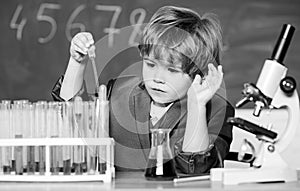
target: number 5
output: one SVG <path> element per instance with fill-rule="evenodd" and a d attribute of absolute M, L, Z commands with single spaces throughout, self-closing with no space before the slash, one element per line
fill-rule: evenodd
<path fill-rule="evenodd" d="M 45 3 L 41 4 L 37 14 L 37 19 L 38 21 L 42 21 L 50 23 L 51 27 L 50 33 L 45 37 L 41 37 L 37 40 L 41 43 L 46 43 L 52 39 L 56 32 L 57 28 L 57 24 L 55 20 L 51 17 L 46 15 L 43 15 L 45 9 L 59 9 L 62 7 L 58 4 Z"/>

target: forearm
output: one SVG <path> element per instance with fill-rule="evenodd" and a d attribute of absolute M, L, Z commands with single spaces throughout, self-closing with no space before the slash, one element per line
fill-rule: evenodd
<path fill-rule="evenodd" d="M 187 122 L 184 137 L 182 150 L 184 151 L 182 152 L 199 152 L 203 151 L 207 149 L 209 145 L 209 137 L 207 128 L 206 111 L 206 107 L 204 106 L 199 107 L 194 105 L 192 106 L 188 106 Z"/>
<path fill-rule="evenodd" d="M 71 57 L 70 57 L 67 69 L 64 76 L 64 80 L 63 80 L 61 89 L 60 93 L 60 97 L 64 99 L 64 100 L 68 100 L 75 96 L 80 89 L 81 89 L 83 82 L 84 73 L 86 64 L 82 63 L 79 63 Z"/>

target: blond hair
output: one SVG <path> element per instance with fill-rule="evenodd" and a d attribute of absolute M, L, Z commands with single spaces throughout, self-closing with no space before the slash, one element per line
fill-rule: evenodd
<path fill-rule="evenodd" d="M 140 52 L 142 56 L 153 54 L 156 58 L 165 60 L 171 63 L 181 62 L 183 71 L 188 74 L 193 78 L 197 73 L 203 76 L 203 74 L 207 73 L 207 69 L 208 63 L 214 63 L 218 65 L 220 64 L 220 58 L 222 43 L 221 27 L 216 16 L 210 13 L 206 14 L 201 17 L 198 13 L 190 9 L 186 8 L 170 6 L 164 6 L 157 10 L 145 27 L 143 33 L 139 47 Z"/>

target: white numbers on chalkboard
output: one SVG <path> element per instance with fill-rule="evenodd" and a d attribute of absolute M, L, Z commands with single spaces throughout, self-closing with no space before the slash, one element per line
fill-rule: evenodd
<path fill-rule="evenodd" d="M 46 3 L 42 3 L 40 6 L 39 11 L 38 9 L 37 17 L 36 17 L 39 22 L 47 22 L 51 25 L 51 29 L 49 33 L 46 37 L 41 37 L 37 40 L 41 43 L 46 43 L 50 41 L 54 36 L 57 30 L 57 24 L 54 18 L 53 18 L 49 16 L 44 13 L 46 9 L 52 9 L 57 10 L 61 8 L 62 7 L 58 4 Z"/>
<path fill-rule="evenodd" d="M 109 11 L 114 12 L 109 28 L 105 28 L 104 31 L 106 33 L 108 33 L 108 46 L 111 47 L 113 46 L 113 40 L 114 36 L 112 36 L 116 33 L 119 33 L 120 30 L 115 28 L 117 20 L 118 20 L 120 13 L 122 9 L 120 6 L 116 6 L 102 5 L 96 5 L 95 9 L 99 11 Z"/>
<path fill-rule="evenodd" d="M 45 34 L 41 34 L 41 35 L 37 40 L 40 44 L 44 44 L 50 42 L 55 36 L 59 27 L 56 19 L 58 18 L 57 13 L 58 11 L 62 11 L 62 6 L 57 3 L 41 3 L 38 8 L 35 19 L 40 23 L 45 23 L 50 27 L 47 26 Z M 120 28 L 116 27 L 123 7 L 116 5 L 102 5 L 96 4 L 93 11 L 102 12 L 109 12 L 112 14 L 109 25 L 102 30 L 108 35 L 108 46 L 113 48 L 114 42 L 114 38 L 116 34 L 120 33 Z M 70 41 L 75 33 L 80 32 L 86 31 L 86 27 L 83 23 L 75 22 L 82 12 L 87 10 L 86 4 L 81 4 L 73 10 L 67 20 L 65 28 L 65 32 L 66 38 Z M 129 16 L 129 24 L 133 25 L 133 29 L 128 40 L 128 44 L 131 46 L 137 44 L 136 39 L 140 35 L 141 31 L 141 27 L 145 19 L 146 15 L 146 11 L 142 8 L 138 8 L 133 10 Z M 10 21 L 10 28 L 16 31 L 16 40 L 21 41 L 22 39 L 24 28 L 27 23 L 27 17 L 32 18 L 32 16 L 24 16 L 25 13 L 22 14 L 23 8 L 23 4 L 18 4 Z M 33 11 L 28 13 L 34 13 Z M 58 23 L 61 24 L 61 22 Z"/>
<path fill-rule="evenodd" d="M 138 44 L 135 40 L 137 36 L 141 33 L 141 23 L 142 25 L 146 16 L 146 11 L 144 9 L 140 8 L 137 9 L 133 10 L 131 14 L 130 15 L 130 24 L 134 26 L 134 28 L 129 38 L 128 44 L 133 46 Z M 136 16 L 139 15 L 137 22 L 136 20 Z"/>
<path fill-rule="evenodd" d="M 85 5 L 81 5 L 75 9 L 69 18 L 67 22 L 66 27 L 65 33 L 68 40 L 71 41 L 72 37 L 72 33 L 71 33 L 73 29 L 79 29 L 80 31 L 81 32 L 86 31 L 86 28 L 84 24 L 80 23 L 74 23 L 74 21 L 76 18 L 86 7 Z"/>
<path fill-rule="evenodd" d="M 22 40 L 22 35 L 23 29 L 27 21 L 27 19 L 22 18 L 19 24 L 17 23 L 18 17 L 19 17 L 21 12 L 23 8 L 23 6 L 22 5 L 18 5 L 14 13 L 10 23 L 10 27 L 11 29 L 15 29 L 17 30 L 17 34 L 16 35 L 18 41 Z"/>

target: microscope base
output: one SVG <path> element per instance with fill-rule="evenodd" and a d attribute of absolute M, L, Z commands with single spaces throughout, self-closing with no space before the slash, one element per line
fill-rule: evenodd
<path fill-rule="evenodd" d="M 280 182 L 286 182 L 297 181 L 298 179 L 296 170 L 285 167 L 283 168 L 278 167 L 258 168 L 254 168 L 250 167 L 252 168 L 246 168 L 242 169 L 238 168 L 227 169 L 221 168 L 212 169 L 211 172 L 211 181 L 221 181 L 225 185 L 235 185 L 243 183 L 247 183 Z"/>

